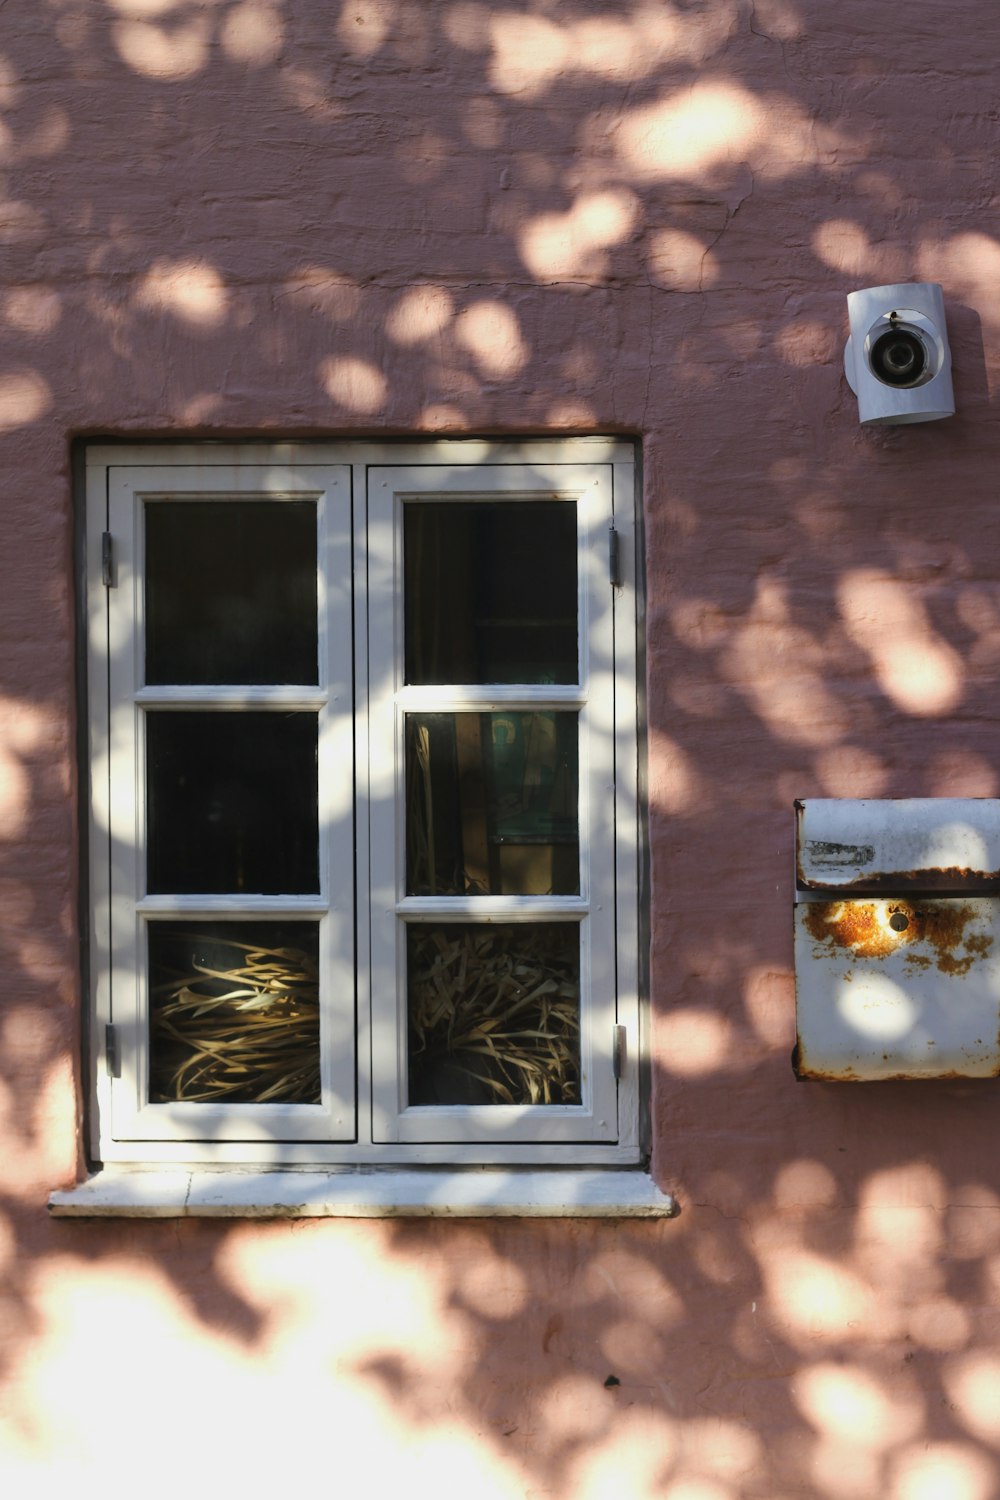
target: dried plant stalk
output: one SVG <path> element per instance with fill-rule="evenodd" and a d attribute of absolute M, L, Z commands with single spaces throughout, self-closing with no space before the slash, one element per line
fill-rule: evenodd
<path fill-rule="evenodd" d="M 227 961 L 216 968 L 190 958 L 190 968 L 152 986 L 150 1097 L 155 1102 L 318 1102 L 320 1095 L 319 1064 L 319 983 L 315 960 L 295 947 L 271 948 L 211 934 L 209 941 L 212 951 Z M 207 941 L 199 934 L 170 935 L 188 956 Z"/>
<path fill-rule="evenodd" d="M 539 924 L 412 926 L 409 935 L 410 1098 L 412 1103 L 579 1104 L 579 930 L 575 924 Z"/>

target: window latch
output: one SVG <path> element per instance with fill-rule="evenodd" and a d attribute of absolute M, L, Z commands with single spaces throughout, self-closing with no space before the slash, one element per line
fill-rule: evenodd
<path fill-rule="evenodd" d="M 105 1049 L 107 1072 L 110 1077 L 118 1079 L 121 1075 L 121 1058 L 119 1040 L 117 1028 L 112 1024 L 106 1024 L 105 1029 Z"/>
<path fill-rule="evenodd" d="M 620 1080 L 623 1076 L 626 1060 L 626 1027 L 622 1025 L 615 1025 L 612 1029 L 613 1036 L 612 1041 L 612 1051 L 613 1073 L 616 1080 Z"/>
<path fill-rule="evenodd" d="M 609 527 L 608 537 L 609 549 L 608 553 L 609 575 L 609 581 L 612 587 L 621 587 L 622 583 L 621 571 L 620 540 L 619 534 L 612 523 Z"/>
<path fill-rule="evenodd" d="M 110 532 L 103 532 L 101 540 L 101 568 L 102 582 L 104 586 L 110 588 L 115 586 L 114 571 L 114 552 L 113 537 Z"/>

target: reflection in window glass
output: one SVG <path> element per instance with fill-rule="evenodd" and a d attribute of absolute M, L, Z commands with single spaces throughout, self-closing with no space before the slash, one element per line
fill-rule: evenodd
<path fill-rule="evenodd" d="M 576 506 L 562 501 L 437 501 L 407 503 L 404 509 L 405 596 L 405 672 L 409 684 L 544 683 L 570 684 L 578 681 Z"/>
<path fill-rule="evenodd" d="M 534 895 L 579 893 L 579 874 L 577 713 L 570 711 L 507 711 L 487 713 L 410 714 L 406 721 L 407 797 L 407 893 L 419 895 Z"/>
<path fill-rule="evenodd" d="M 317 511 L 313 501 L 149 501 L 145 508 L 146 587 L 146 682 L 153 684 L 316 684 L 317 680 Z"/>
<path fill-rule="evenodd" d="M 435 924 L 412 923 L 408 928 L 409 1105 L 574 1105 L 580 1103 L 580 928 L 575 922 Z"/>
<path fill-rule="evenodd" d="M 148 889 L 151 893 L 302 894 L 318 891 L 317 718 L 308 712 L 239 712 L 155 711 L 146 714 L 148 837 Z"/>
<path fill-rule="evenodd" d="M 320 1101 L 319 1032 L 318 925 L 314 922 L 215 922 L 156 922 L 149 924 L 150 1028 L 149 1098 L 151 1102 L 258 1103 L 315 1103 Z"/>

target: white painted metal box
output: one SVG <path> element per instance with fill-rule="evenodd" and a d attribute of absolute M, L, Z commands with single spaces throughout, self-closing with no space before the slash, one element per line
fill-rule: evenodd
<path fill-rule="evenodd" d="M 799 1078 L 841 1081 L 997 1076 L 1000 1064 L 1000 799 L 911 799 L 895 801 L 814 799 L 796 804 L 797 836 L 795 943 L 797 1030 L 795 1069 Z"/>

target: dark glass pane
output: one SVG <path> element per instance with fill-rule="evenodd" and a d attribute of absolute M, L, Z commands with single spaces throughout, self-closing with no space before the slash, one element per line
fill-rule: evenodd
<path fill-rule="evenodd" d="M 407 892 L 416 895 L 515 895 L 578 894 L 579 880 L 577 713 L 572 711 L 509 711 L 486 713 L 411 714 L 406 719 L 406 768 Z"/>
<path fill-rule="evenodd" d="M 580 931 L 577 923 L 413 924 L 408 927 L 409 1097 L 410 1105 L 571 1105 L 580 1103 L 579 1027 Z"/>
<path fill-rule="evenodd" d="M 578 681 L 576 507 L 567 501 L 409 502 L 405 508 L 405 666 L 407 683 L 572 683 Z"/>
<path fill-rule="evenodd" d="M 320 1101 L 319 1034 L 318 923 L 192 921 L 149 924 L 150 1042 L 149 1098 L 151 1102 L 315 1103 Z"/>
<path fill-rule="evenodd" d="M 313 502 L 235 501 L 158 501 L 146 503 L 146 681 L 151 684 L 315 684 L 317 680 L 316 506 Z"/>
<path fill-rule="evenodd" d="M 146 715 L 148 839 L 148 890 L 152 893 L 310 893 L 318 891 L 317 720 L 312 713 L 157 711 Z"/>

